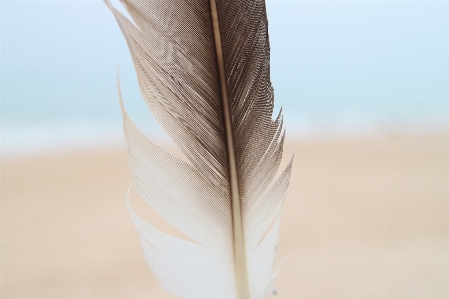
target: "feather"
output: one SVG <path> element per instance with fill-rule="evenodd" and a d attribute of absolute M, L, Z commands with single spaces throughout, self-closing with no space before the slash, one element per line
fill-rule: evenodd
<path fill-rule="evenodd" d="M 269 47 L 265 4 L 263 0 L 120 0 L 131 17 L 126 17 L 108 1 L 104 0 L 116 19 L 129 47 L 144 100 L 152 114 L 185 155 L 188 161 L 177 158 L 152 142 L 139 130 L 126 113 L 119 88 L 119 93 L 133 183 L 146 202 L 178 229 L 197 243 L 184 241 L 162 233 L 140 218 L 129 208 L 132 220 L 141 235 L 141 241 L 145 259 L 162 286 L 183 298 L 224 298 L 253 299 L 264 298 L 273 279 L 273 266 L 279 231 L 280 211 L 289 181 L 292 160 L 278 178 L 274 180 L 280 164 L 285 133 L 281 113 L 273 120 L 273 90 L 269 76 Z"/>

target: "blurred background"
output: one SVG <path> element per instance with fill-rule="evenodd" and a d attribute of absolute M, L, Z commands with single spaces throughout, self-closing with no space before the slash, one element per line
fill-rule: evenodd
<path fill-rule="evenodd" d="M 267 1 L 271 47 L 271 71 L 278 109 L 282 104 L 288 131 L 296 135 L 315 134 L 317 130 L 343 133 L 385 131 L 385 129 L 415 132 L 419 127 L 434 130 L 447 129 L 449 121 L 449 7 L 446 1 Z M 147 112 L 142 101 L 128 50 L 114 19 L 102 1 L 2 1 L 1 40 L 2 153 L 46 149 L 54 146 L 97 143 L 121 137 L 121 119 L 117 101 L 116 72 L 120 63 L 120 75 L 127 107 L 138 123 L 161 133 Z"/>
<path fill-rule="evenodd" d="M 298 250 L 286 263 L 274 285 L 278 298 L 449 298 L 449 1 L 399 1 L 267 1 L 271 50 L 271 76 L 275 91 L 276 110 L 283 109 L 287 131 L 286 157 L 295 153 L 294 171 L 281 227 L 278 264 L 290 253 Z M 154 140 L 173 148 L 144 105 L 124 39 L 114 19 L 102 1 L 2 1 L 1 6 L 1 291 L 0 298 L 175 298 L 160 288 L 141 256 L 138 234 L 130 224 L 124 202 L 124 195 L 130 182 L 117 93 L 116 75 L 118 69 L 127 109 L 134 120 Z M 146 217 L 166 231 L 173 230 L 149 210 Z"/>

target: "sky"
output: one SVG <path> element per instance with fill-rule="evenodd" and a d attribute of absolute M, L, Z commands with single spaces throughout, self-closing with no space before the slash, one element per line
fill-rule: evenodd
<path fill-rule="evenodd" d="M 287 129 L 295 133 L 317 128 L 349 128 L 439 126 L 449 124 L 449 1 L 267 1 L 271 55 L 271 77 L 275 91 L 276 108 L 283 107 Z M 13 136 L 37 136 L 58 127 L 58 134 L 76 134 L 99 129 L 117 132 L 122 127 L 117 97 L 116 74 L 119 65 L 121 81 L 127 107 L 138 124 L 156 130 L 157 126 L 143 104 L 126 44 L 114 19 L 102 1 L 1 1 L 1 108 L 2 146 Z"/>

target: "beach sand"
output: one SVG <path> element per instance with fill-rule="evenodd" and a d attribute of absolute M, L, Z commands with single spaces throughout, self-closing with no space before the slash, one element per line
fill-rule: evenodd
<path fill-rule="evenodd" d="M 320 298 L 449 299 L 449 134 L 429 136 L 408 136 L 394 135 L 382 137 L 305 139 L 286 142 L 284 166 L 290 156 L 296 153 L 290 186 L 283 210 L 277 265 L 289 254 L 294 253 L 285 263 L 273 285 L 278 295 L 269 294 L 266 298 Z M 139 235 L 131 223 L 125 203 L 125 195 L 131 181 L 125 149 L 113 149 L 44 154 L 24 158 L 1 158 L 1 299 L 103 299 L 177 298 L 161 288 L 142 257 Z M 134 190 L 130 199 L 135 210 L 158 228 L 177 235 L 175 231 L 145 205 Z"/>

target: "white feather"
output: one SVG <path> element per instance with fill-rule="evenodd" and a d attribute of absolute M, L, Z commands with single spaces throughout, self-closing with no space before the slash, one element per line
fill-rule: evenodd
<path fill-rule="evenodd" d="M 280 114 L 273 122 L 271 118 L 273 107 L 273 93 L 269 77 L 269 51 L 264 1 L 253 1 L 251 5 L 244 1 L 217 1 L 222 28 L 223 46 L 231 108 L 233 133 L 237 166 L 240 203 L 244 240 L 245 269 L 249 284 L 247 294 L 241 292 L 236 271 L 234 213 L 232 206 L 227 142 L 217 74 L 217 66 L 211 29 L 209 5 L 206 0 L 188 1 L 174 0 L 156 1 L 122 0 L 132 19 L 132 23 L 106 0 L 108 6 L 114 14 L 128 43 L 136 68 L 142 93 L 149 109 L 187 157 L 188 163 L 165 151 L 150 140 L 137 128 L 126 113 L 119 88 L 125 135 L 128 144 L 129 160 L 134 185 L 146 202 L 178 229 L 198 244 L 182 240 L 162 233 L 141 219 L 129 208 L 133 223 L 140 233 L 145 259 L 162 286 L 183 298 L 263 299 L 273 279 L 273 268 L 280 223 L 280 212 L 290 177 L 291 161 L 276 181 L 272 183 L 281 159 L 284 134 Z M 250 21 L 246 27 L 237 28 L 235 22 L 246 22 Z M 241 31 L 239 37 L 231 36 L 233 29 Z M 232 10 L 232 6 L 239 11 L 233 14 L 224 8 Z"/>

